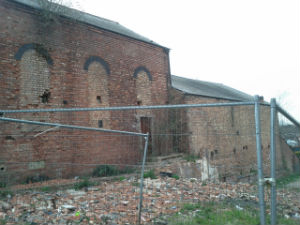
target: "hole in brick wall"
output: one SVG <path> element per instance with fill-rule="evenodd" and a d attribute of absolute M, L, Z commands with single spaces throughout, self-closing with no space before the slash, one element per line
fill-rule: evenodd
<path fill-rule="evenodd" d="M 142 101 L 137 101 L 137 105 L 141 105 L 142 103 Z"/>
<path fill-rule="evenodd" d="M 5 140 L 13 140 L 14 142 L 15 138 L 11 136 L 7 136 L 6 135 Z"/>
<path fill-rule="evenodd" d="M 68 101 L 67 100 L 63 100 L 63 104 L 66 105 L 68 104 Z"/>
<path fill-rule="evenodd" d="M 0 172 L 5 172 L 6 171 L 6 167 L 3 165 L 1 165 L 0 168 Z"/>
<path fill-rule="evenodd" d="M 101 96 L 97 96 L 96 98 L 98 102 L 98 103 L 102 103 L 102 101 Z"/>
<path fill-rule="evenodd" d="M 103 128 L 103 121 L 102 120 L 98 120 L 98 126 L 99 128 Z"/>
<path fill-rule="evenodd" d="M 243 150 L 247 150 L 248 148 L 248 146 L 246 144 L 244 147 L 243 145 Z"/>
<path fill-rule="evenodd" d="M 214 152 L 212 152 L 214 151 L 210 152 L 210 159 L 213 160 L 214 160 Z"/>
<path fill-rule="evenodd" d="M 42 95 L 40 96 L 42 103 L 48 103 L 50 98 L 51 92 L 50 91 L 46 89 Z"/>

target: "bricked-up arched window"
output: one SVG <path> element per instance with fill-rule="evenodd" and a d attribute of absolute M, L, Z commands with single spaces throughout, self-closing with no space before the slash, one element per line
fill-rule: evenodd
<path fill-rule="evenodd" d="M 20 106 L 32 105 L 36 105 L 48 103 L 50 100 L 50 72 L 48 63 L 46 59 L 38 52 L 34 49 L 27 49 L 22 55 L 20 62 Z"/>
<path fill-rule="evenodd" d="M 135 70 L 134 75 L 135 79 L 136 77 L 136 86 L 137 104 L 140 105 L 152 105 L 152 98 L 151 85 L 152 77 L 149 71 L 144 67 L 139 67 Z"/>
<path fill-rule="evenodd" d="M 108 71 L 106 67 L 101 63 L 97 61 L 94 61 L 89 64 L 87 69 L 88 71 L 88 107 L 109 107 L 109 102 L 108 79 Z M 90 122 L 91 126 L 96 127 L 100 126 L 99 120 L 101 122 L 101 127 L 108 129 L 110 128 L 110 111 L 94 111 L 96 112 L 90 111 Z"/>

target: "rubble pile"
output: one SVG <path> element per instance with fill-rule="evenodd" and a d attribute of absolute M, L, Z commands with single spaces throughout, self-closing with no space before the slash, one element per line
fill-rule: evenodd
<path fill-rule="evenodd" d="M 21 193 L 9 194 L 0 201 L 0 219 L 7 224 L 112 224 L 136 224 L 138 219 L 139 187 L 139 180 L 133 177 L 127 179 L 115 181 L 105 181 L 96 186 L 91 187 L 87 187 L 83 190 L 68 189 L 56 191 L 35 191 L 31 190 Z M 206 183 L 194 178 L 188 179 L 176 179 L 168 177 L 154 179 L 145 179 L 142 218 L 142 223 L 148 223 L 162 215 L 171 214 L 179 211 L 182 204 L 187 202 L 220 201 L 226 199 L 240 199 L 251 202 L 256 204 L 258 200 L 257 195 L 256 186 L 243 183 L 232 184 L 226 183 Z M 300 194 L 290 193 L 284 194 L 280 192 L 278 202 L 283 203 L 289 206 L 281 209 L 290 211 L 286 214 L 296 213 L 300 214 Z"/>

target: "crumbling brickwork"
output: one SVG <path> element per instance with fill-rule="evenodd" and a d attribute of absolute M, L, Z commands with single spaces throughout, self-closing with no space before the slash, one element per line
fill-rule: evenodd
<path fill-rule="evenodd" d="M 204 180 L 208 178 L 223 180 L 248 180 L 252 178 L 256 178 L 257 171 L 256 138 L 254 110 L 254 106 L 229 106 L 225 107 L 214 107 L 192 108 L 186 109 L 185 114 L 186 131 L 189 135 L 185 137 L 187 145 L 184 145 L 182 151 L 197 156 L 202 160 L 202 165 L 204 160 L 207 167 L 208 176 L 203 176 Z M 286 171 L 294 172 L 299 170 L 299 160 L 297 160 L 295 155 L 284 141 L 276 134 L 277 158 L 277 172 L 282 174 Z M 262 148 L 264 163 L 264 171 L 267 177 L 270 173 L 270 108 L 266 106 L 261 106 L 261 126 Z M 179 104 L 197 104 L 216 103 L 231 102 L 228 100 L 186 94 L 176 89 L 172 89 L 170 97 L 173 102 Z"/>

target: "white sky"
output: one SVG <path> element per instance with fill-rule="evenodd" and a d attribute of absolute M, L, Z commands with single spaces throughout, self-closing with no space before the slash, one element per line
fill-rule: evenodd
<path fill-rule="evenodd" d="M 299 32 L 300 22 L 299 12 L 300 8 L 299 0 L 157 0 L 78 0 L 79 9 L 95 15 L 116 21 L 130 29 L 158 43 L 171 49 L 170 55 L 171 73 L 180 76 L 207 81 L 222 83 L 252 95 L 258 94 L 264 96 L 267 101 L 274 97 L 281 101 L 283 106 L 300 122 L 300 76 L 299 72 L 300 58 Z"/>

